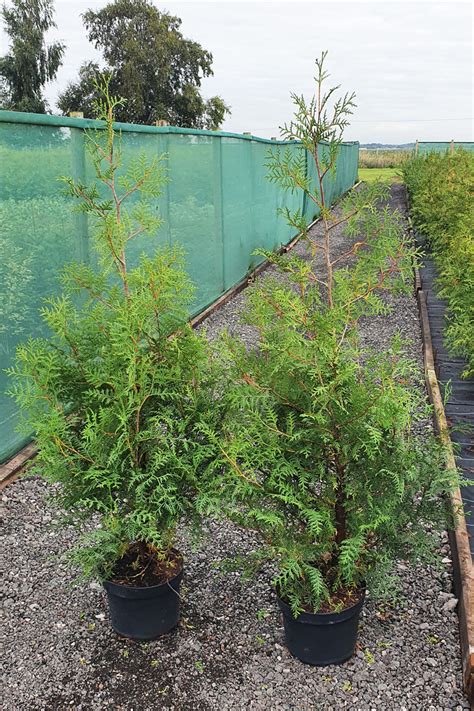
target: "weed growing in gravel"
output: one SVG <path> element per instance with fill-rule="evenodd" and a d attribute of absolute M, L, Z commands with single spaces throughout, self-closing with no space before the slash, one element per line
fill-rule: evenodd
<path fill-rule="evenodd" d="M 367 648 L 365 649 L 364 650 L 364 656 L 367 663 L 367 664 L 371 665 L 375 663 L 375 658 L 372 652 Z"/>
<path fill-rule="evenodd" d="M 441 446 L 433 439 L 414 435 L 415 424 L 428 413 L 414 364 L 405 358 L 402 340 L 396 337 L 383 352 L 374 352 L 360 343 L 357 327 L 360 318 L 389 314 L 381 295 L 384 291 L 408 290 L 416 253 L 397 218 L 383 204 L 385 188 L 373 184 L 349 195 L 342 204 L 342 217 L 337 217 L 325 200 L 325 186 L 334 171 L 343 133 L 355 103 L 353 94 L 333 100 L 337 86 L 325 92 L 325 53 L 317 63 L 316 96 L 308 104 L 302 96 L 293 95 L 295 113 L 293 121 L 282 129 L 283 137 L 302 141 L 299 154 L 277 148 L 270 151 L 268 162 L 269 178 L 288 190 L 302 189 L 322 217 L 322 237 L 314 237 L 301 212 L 282 211 L 289 224 L 300 232 L 314 260 L 259 251 L 278 268 L 279 278 L 265 280 L 252 290 L 246 321 L 259 331 L 258 348 L 249 350 L 237 338 L 225 337 L 221 354 L 229 377 L 224 387 L 227 410 L 220 432 L 205 430 L 216 454 L 206 490 L 200 494 L 202 509 L 226 514 L 239 524 L 259 532 L 263 549 L 255 554 L 273 560 L 279 569 L 274 581 L 278 594 L 289 603 L 295 616 L 304 611 L 338 611 L 358 601 L 366 583 L 373 594 L 389 594 L 393 588 L 393 560 L 402 557 L 428 557 L 437 537 L 426 532 L 446 525 L 445 508 L 439 495 L 456 484 L 456 474 L 444 470 Z M 348 250 L 338 258 L 331 255 L 331 237 L 335 229 L 346 231 Z M 316 180 L 309 179 L 305 161 L 313 160 Z"/>

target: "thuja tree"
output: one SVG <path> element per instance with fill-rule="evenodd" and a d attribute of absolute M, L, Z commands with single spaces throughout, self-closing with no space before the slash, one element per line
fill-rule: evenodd
<path fill-rule="evenodd" d="M 349 94 L 330 104 L 336 89 L 325 90 L 324 53 L 317 64 L 316 95 L 308 104 L 302 97 L 292 96 L 296 107 L 295 119 L 282 130 L 285 137 L 302 141 L 300 153 L 274 150 L 269 154 L 269 178 L 289 190 L 301 189 L 322 215 L 322 233 L 315 237 L 300 212 L 284 211 L 288 222 L 300 231 L 312 258 L 297 255 L 282 257 L 260 252 L 278 268 L 279 277 L 262 281 L 251 293 L 246 320 L 258 330 L 258 347 L 249 350 L 237 339 L 227 337 L 221 347 L 228 375 L 225 385 L 227 411 L 219 434 L 207 427 L 206 432 L 215 449 L 215 461 L 208 474 L 207 488 L 201 494 L 201 506 L 208 511 L 225 510 L 232 519 L 259 532 L 262 544 L 255 558 L 269 557 L 278 565 L 275 582 L 279 595 L 290 602 L 293 612 L 340 609 L 359 597 L 364 583 L 373 591 L 388 592 L 393 559 L 399 556 L 419 556 L 430 551 L 426 523 L 445 525 L 444 505 L 438 495 L 453 485 L 454 475 L 442 469 L 440 448 L 434 440 L 414 437 L 414 427 L 427 410 L 414 365 L 404 356 L 402 339 L 396 337 L 383 353 L 363 345 L 357 331 L 360 318 L 388 313 L 382 292 L 407 288 L 415 253 L 396 216 L 380 204 L 385 192 L 378 186 L 352 192 L 336 214 L 325 201 L 325 184 L 335 169 L 344 128 L 355 101 Z M 348 248 L 336 257 L 330 244 L 335 229 L 344 229 Z M 307 179 L 306 159 L 314 161 L 316 183 Z"/>
<path fill-rule="evenodd" d="M 132 543 L 135 557 L 135 585 L 154 554 L 166 557 L 173 544 L 176 525 L 182 514 L 193 514 L 192 503 L 197 471 L 192 458 L 199 459 L 198 441 L 193 434 L 197 422 L 206 415 L 210 402 L 204 391 L 210 375 L 205 340 L 188 326 L 188 308 L 194 292 L 183 267 L 183 257 L 178 248 L 163 249 L 150 257 L 143 255 L 135 269 L 128 266 L 129 245 L 141 235 L 155 235 L 160 222 L 152 206 L 165 180 L 158 159 L 148 162 L 144 157 L 123 165 L 120 139 L 113 129 L 113 111 L 122 102 L 110 96 L 107 81 L 100 86 L 99 117 L 105 121 L 105 129 L 87 134 L 87 143 L 97 179 L 91 186 L 65 178 L 67 190 L 95 228 L 94 241 L 101 269 L 96 271 L 86 264 L 73 264 L 64 271 L 62 296 L 48 301 L 42 315 L 51 332 L 50 339 L 33 339 L 18 348 L 16 363 L 10 374 L 14 379 L 13 393 L 24 412 L 26 429 L 35 431 L 39 449 L 35 468 L 50 481 L 58 483 L 57 501 L 79 525 L 98 513 L 101 524 L 83 537 L 72 557 L 82 565 L 85 574 L 108 578 L 118 559 L 129 553 Z"/>

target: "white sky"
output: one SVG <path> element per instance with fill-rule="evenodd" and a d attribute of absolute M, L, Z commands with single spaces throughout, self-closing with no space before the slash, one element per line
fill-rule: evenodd
<path fill-rule="evenodd" d="M 400 143 L 421 140 L 473 140 L 472 31 L 472 5 L 468 2 L 338 2 L 225 2 L 157 2 L 156 6 L 180 17 L 183 35 L 199 42 L 214 55 L 214 76 L 203 81 L 202 91 L 205 96 L 220 94 L 232 109 L 232 117 L 225 122 L 223 129 L 238 132 L 248 131 L 261 136 L 279 135 L 278 126 L 291 117 L 290 91 L 311 94 L 315 58 L 324 49 L 329 49 L 328 66 L 335 84 L 342 83 L 342 90 L 356 91 L 358 107 L 345 138 L 369 142 Z M 47 96 L 53 108 L 58 92 L 74 79 L 82 61 L 100 57 L 88 41 L 79 15 L 89 8 L 101 8 L 108 0 L 55 0 L 57 28 L 51 35 L 67 44 L 65 60 L 56 81 L 47 87 Z M 5 34 L 0 36 L 1 53 L 8 51 Z"/>

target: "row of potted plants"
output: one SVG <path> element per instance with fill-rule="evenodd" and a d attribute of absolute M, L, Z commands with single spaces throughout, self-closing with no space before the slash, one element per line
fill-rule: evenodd
<path fill-rule="evenodd" d="M 150 205 L 165 180 L 158 161 L 122 166 L 120 144 L 113 127 L 113 112 L 122 100 L 111 97 L 105 80 L 97 112 L 107 128 L 87 135 L 97 179 L 91 186 L 65 178 L 68 190 L 94 226 L 100 270 L 79 263 L 69 266 L 63 276 L 64 294 L 48 301 L 42 314 L 52 334 L 50 339 L 34 339 L 19 347 L 15 367 L 11 370 L 13 395 L 24 410 L 26 429 L 35 431 L 40 449 L 35 469 L 56 484 L 57 502 L 85 531 L 70 556 L 83 572 L 105 582 L 113 626 L 121 635 L 150 640 L 176 626 L 179 616 L 179 587 L 185 562 L 175 546 L 176 531 L 183 521 L 199 523 L 203 516 L 224 517 L 256 532 L 260 545 L 255 558 L 273 560 L 278 572 L 273 583 L 283 615 L 289 651 L 306 663 L 341 663 L 354 652 L 358 617 L 366 593 L 388 595 L 394 586 L 393 563 L 398 558 L 429 557 L 436 529 L 446 525 L 446 508 L 440 495 L 456 485 L 456 472 L 446 472 L 437 440 L 415 436 L 416 423 L 428 413 L 415 365 L 407 360 L 399 337 L 382 354 L 364 346 L 357 335 L 360 318 L 387 313 L 382 291 L 407 288 L 415 253 L 395 216 L 380 203 L 385 189 L 373 185 L 348 195 L 337 217 L 326 203 L 323 187 L 333 172 L 342 135 L 355 101 L 347 94 L 330 106 L 335 89 L 325 90 L 325 54 L 317 61 L 316 96 L 309 104 L 295 94 L 295 118 L 283 131 L 285 138 L 301 140 L 300 156 L 275 148 L 268 156 L 269 178 L 289 190 L 303 190 L 322 216 L 323 234 L 314 238 L 299 212 L 284 215 L 306 242 L 313 259 L 262 252 L 284 278 L 263 280 L 250 289 L 246 318 L 258 331 L 258 346 L 249 349 L 237 338 L 224 335 L 215 349 L 187 324 L 187 309 L 193 294 L 179 247 L 162 250 L 129 269 L 126 248 L 139 233 L 154 233 L 160 224 Z M 344 229 L 349 241 L 346 253 L 335 257 L 330 240 L 335 229 Z M 315 160 L 317 181 L 307 179 L 306 159 Z M 100 526 L 89 525 L 98 513 Z"/>

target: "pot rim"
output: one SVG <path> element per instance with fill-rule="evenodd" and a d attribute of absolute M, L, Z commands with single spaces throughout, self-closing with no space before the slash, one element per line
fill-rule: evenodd
<path fill-rule="evenodd" d="M 366 586 L 364 585 L 359 588 L 361 595 L 360 599 L 356 602 L 340 611 L 326 612 L 319 612 L 313 613 L 304 611 L 295 618 L 289 604 L 275 592 L 278 604 L 284 615 L 289 615 L 294 622 L 313 624 L 336 622 L 341 622 L 351 617 L 361 609 L 366 599 Z"/>

